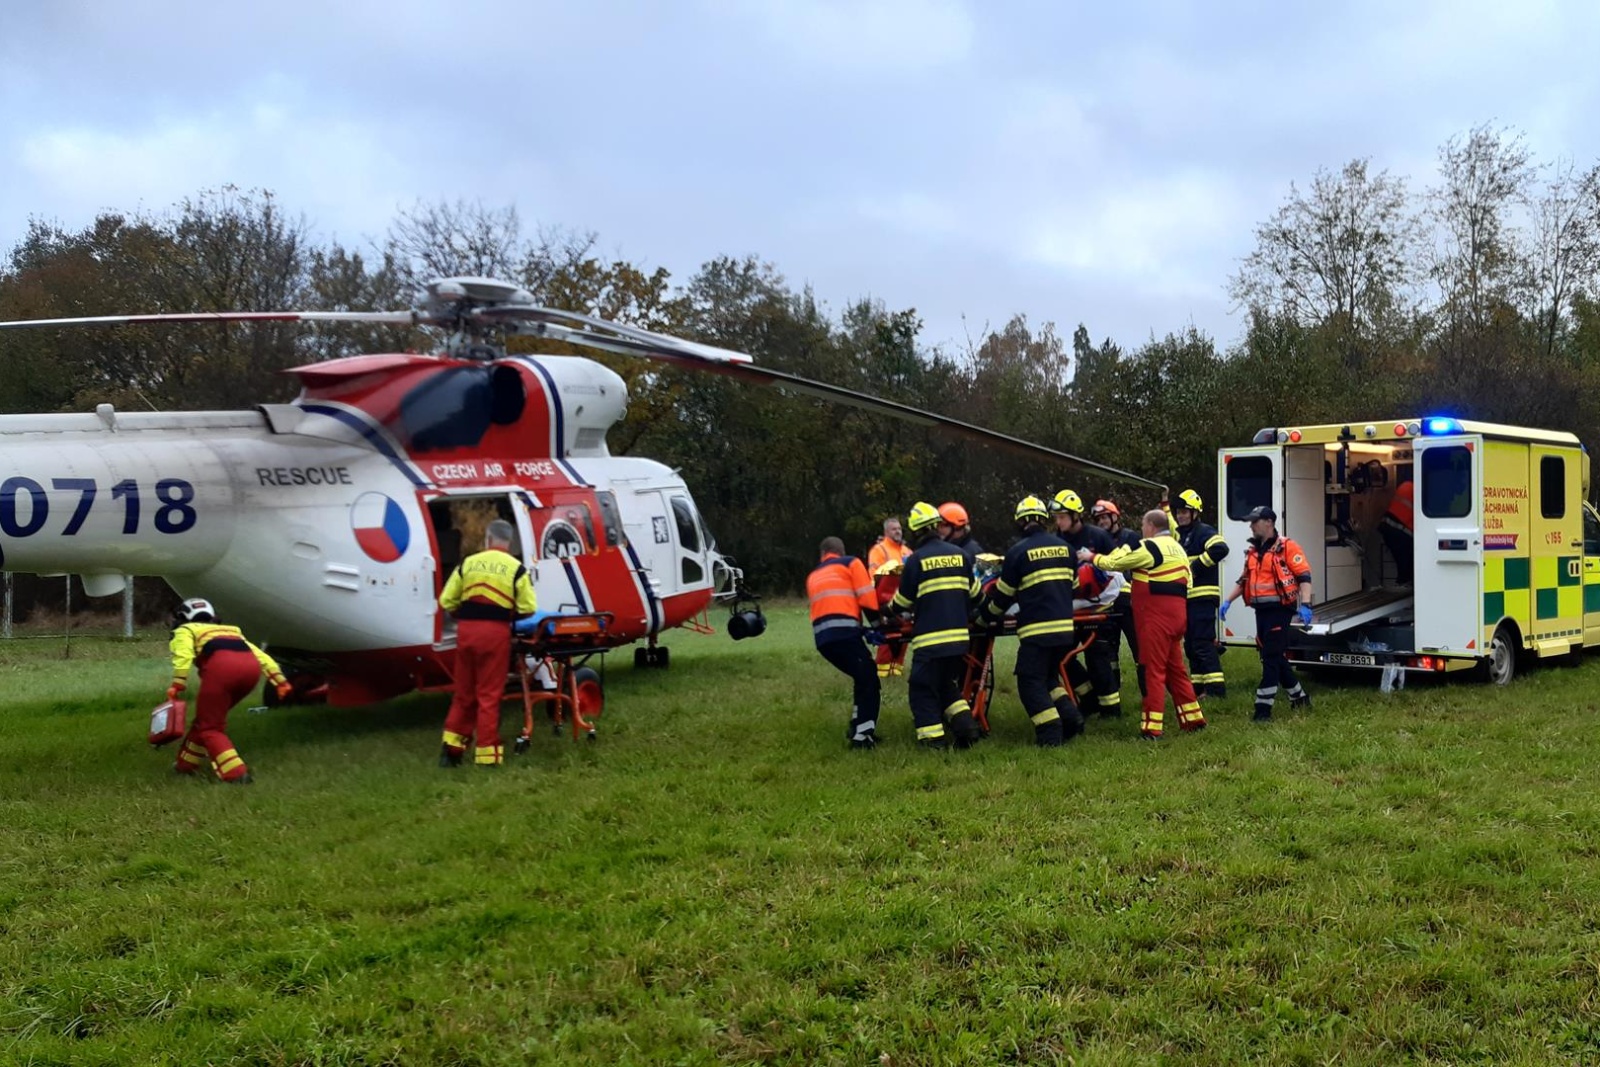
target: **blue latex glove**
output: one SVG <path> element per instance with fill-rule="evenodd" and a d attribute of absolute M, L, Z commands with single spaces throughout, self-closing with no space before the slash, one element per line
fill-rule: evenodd
<path fill-rule="evenodd" d="M 1225 620 L 1231 601 L 1225 600 L 1221 602 L 1218 613 L 1219 620 Z"/>
<path fill-rule="evenodd" d="M 1313 616 L 1312 609 L 1309 605 L 1302 604 L 1297 608 L 1298 617 L 1302 624 L 1308 626 L 1311 624 Z"/>
<path fill-rule="evenodd" d="M 863 637 L 867 644 L 875 646 L 880 646 L 886 643 L 883 633 L 875 629 L 868 628 L 863 631 Z"/>

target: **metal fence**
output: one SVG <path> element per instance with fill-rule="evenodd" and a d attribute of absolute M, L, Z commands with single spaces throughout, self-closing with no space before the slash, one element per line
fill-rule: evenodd
<path fill-rule="evenodd" d="M 73 594 L 73 579 L 72 575 L 62 576 L 62 609 L 59 626 L 48 623 L 19 626 L 16 619 L 15 575 L 7 571 L 4 575 L 3 610 L 0 610 L 0 640 L 65 639 L 70 643 L 74 627 L 76 606 Z M 121 637 L 130 639 L 135 636 L 134 621 L 134 583 L 129 577 L 124 587 L 121 600 Z M 103 619 L 105 613 L 92 613 Z"/>

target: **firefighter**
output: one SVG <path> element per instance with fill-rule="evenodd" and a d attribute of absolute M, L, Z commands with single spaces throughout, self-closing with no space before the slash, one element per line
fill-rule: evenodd
<path fill-rule="evenodd" d="M 1414 482 L 1408 479 L 1397 486 L 1379 526 L 1379 533 L 1384 545 L 1395 559 L 1397 584 L 1412 585 L 1414 576 Z"/>
<path fill-rule="evenodd" d="M 970 525 L 968 512 L 960 503 L 948 502 L 938 508 L 941 518 L 940 537 L 959 548 L 967 558 L 970 564 L 975 566 L 977 556 L 985 552 L 983 546 L 973 537 Z"/>
<path fill-rule="evenodd" d="M 1107 635 L 1117 628 L 1117 620 L 1111 617 L 1115 604 L 1127 583 L 1126 576 L 1119 572 L 1102 570 L 1089 561 L 1078 565 L 1074 608 L 1077 630 L 1081 637 L 1093 634 L 1094 638 L 1082 655 L 1068 663 L 1068 677 L 1081 709 L 1087 713 L 1087 700 L 1092 699 L 1102 717 L 1121 716 L 1120 686 L 1116 665 L 1112 657 L 1112 643 Z"/>
<path fill-rule="evenodd" d="M 1175 512 L 1180 546 L 1185 550 L 1191 568 L 1191 582 L 1188 593 L 1188 618 L 1186 644 L 1191 681 L 1200 696 L 1226 697 L 1226 687 L 1216 643 L 1218 614 L 1220 599 L 1219 564 L 1230 553 L 1227 544 L 1213 527 L 1200 520 L 1204 502 L 1196 490 L 1186 489 L 1178 494 L 1179 504 Z"/>
<path fill-rule="evenodd" d="M 876 584 L 879 604 L 885 607 L 893 598 L 905 560 L 911 555 L 911 549 L 904 541 L 901 519 L 891 515 L 882 522 L 883 533 L 868 551 L 867 567 Z M 878 677 L 901 674 L 906 648 L 904 642 L 896 642 L 878 645 L 875 657 Z"/>
<path fill-rule="evenodd" d="M 439 766 L 448 768 L 461 765 L 469 740 L 475 739 L 474 763 L 484 766 L 498 766 L 504 761 L 499 731 L 500 708 L 511 660 L 512 626 L 516 618 L 532 615 L 536 610 L 535 592 L 525 566 L 510 553 L 515 530 L 507 520 L 493 520 L 485 529 L 484 550 L 467 557 L 452 572 L 439 598 L 439 605 L 457 619 L 454 694 L 444 725 Z"/>
<path fill-rule="evenodd" d="M 908 514 L 907 523 L 919 543 L 906 565 L 891 606 L 897 611 L 913 610 L 914 626 L 910 647 L 913 657 L 908 689 L 918 745 L 944 750 L 954 740 L 957 747 L 966 748 L 980 736 L 968 702 L 960 695 L 970 634 L 969 614 L 979 595 L 979 585 L 963 552 L 938 536 L 939 512 L 930 504 L 918 501 Z"/>
<path fill-rule="evenodd" d="M 1109 534 L 1094 523 L 1085 521 L 1085 507 L 1079 494 L 1069 489 L 1063 489 L 1054 495 L 1047 506 L 1055 519 L 1057 535 L 1075 551 L 1087 547 L 1099 554 L 1110 554 L 1116 546 Z"/>
<path fill-rule="evenodd" d="M 1232 601 L 1242 596 L 1256 612 L 1257 641 L 1262 663 L 1262 679 L 1256 692 L 1254 721 L 1269 722 L 1279 688 L 1286 689 L 1291 708 L 1311 709 L 1311 700 L 1287 661 L 1291 620 L 1297 616 L 1302 625 L 1311 625 L 1312 575 L 1304 550 L 1292 540 L 1277 533 L 1275 513 L 1270 507 L 1258 506 L 1248 514 L 1252 536 L 1247 547 L 1243 573 L 1221 607 L 1220 615 L 1224 618 Z"/>
<path fill-rule="evenodd" d="M 212 604 L 200 598 L 184 600 L 175 610 L 170 648 L 172 659 L 172 680 L 166 695 L 169 701 L 180 699 L 186 690 L 191 667 L 198 669 L 200 689 L 193 721 L 177 754 L 174 769 L 177 774 L 194 775 L 208 760 L 219 779 L 225 783 L 245 785 L 254 779 L 225 732 L 229 710 L 253 690 L 263 674 L 281 702 L 293 692 L 275 660 L 243 637 L 238 627 L 220 624 Z"/>
<path fill-rule="evenodd" d="M 873 624 L 879 619 L 879 604 L 872 580 L 860 559 L 845 555 L 842 539 L 830 535 L 820 543 L 820 561 L 807 578 L 807 589 L 814 640 L 820 655 L 854 682 L 852 713 L 846 736 L 852 748 L 869 749 L 876 745 L 875 729 L 880 705 L 880 681 L 863 636 L 861 621 L 863 614 Z"/>
<path fill-rule="evenodd" d="M 1091 511 L 1091 516 L 1096 524 L 1110 535 L 1115 545 L 1136 548 L 1142 540 L 1136 532 L 1123 526 L 1120 511 L 1116 503 L 1108 499 L 1100 499 L 1095 502 Z"/>
<path fill-rule="evenodd" d="M 1139 633 L 1140 665 L 1149 686 L 1143 697 L 1142 738 L 1155 741 L 1162 736 L 1164 705 L 1170 691 L 1181 729 L 1188 731 L 1203 729 L 1206 723 L 1185 668 L 1182 647 L 1187 627 L 1187 591 L 1190 578 L 1187 557 L 1171 535 L 1167 514 L 1158 509 L 1145 513 L 1142 523 L 1143 538 L 1137 547 L 1121 546 L 1108 557 L 1081 550 L 1078 557 L 1103 569 L 1127 572 L 1132 580 L 1134 611 Z"/>
<path fill-rule="evenodd" d="M 1017 634 L 1019 641 L 1015 670 L 1018 695 L 1034 726 L 1036 745 L 1056 747 L 1080 733 L 1085 722 L 1072 695 L 1062 684 L 1063 659 L 1074 644 L 1073 603 L 1075 588 L 1073 551 L 1045 527 L 1049 520 L 1047 506 L 1039 497 L 1029 495 L 1016 505 L 1015 520 L 1022 537 L 1005 554 L 1000 575 L 986 603 L 985 615 L 999 623 L 1013 602 L 1018 603 Z"/>

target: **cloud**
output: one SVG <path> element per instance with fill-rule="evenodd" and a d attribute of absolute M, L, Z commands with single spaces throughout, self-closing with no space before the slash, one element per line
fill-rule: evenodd
<path fill-rule="evenodd" d="M 975 26 L 971 14 L 959 0 L 707 0 L 714 11 L 730 13 L 756 24 L 767 36 L 806 63 L 859 72 L 895 73 L 939 67 L 966 59 L 974 44 Z"/>
<path fill-rule="evenodd" d="M 264 188 L 278 194 L 288 211 L 307 214 L 312 225 L 326 232 L 335 228 L 348 245 L 384 231 L 398 206 L 408 205 L 414 196 L 390 184 L 390 175 L 402 171 L 402 161 L 386 147 L 380 128 L 336 118 L 314 117 L 284 103 L 261 99 L 255 103 L 155 121 L 136 129 L 111 129 L 73 124 L 21 136 L 13 150 L 12 197 L 21 202 L 49 203 L 53 213 L 77 224 L 103 210 L 163 212 L 184 196 L 230 184 L 245 188 Z"/>

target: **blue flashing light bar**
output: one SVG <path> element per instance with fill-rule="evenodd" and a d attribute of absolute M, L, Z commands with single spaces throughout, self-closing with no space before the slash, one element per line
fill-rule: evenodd
<path fill-rule="evenodd" d="M 1463 433 L 1464 429 L 1460 421 L 1454 418 L 1444 417 L 1430 417 L 1424 420 L 1424 432 L 1429 435 L 1442 435 Z"/>

